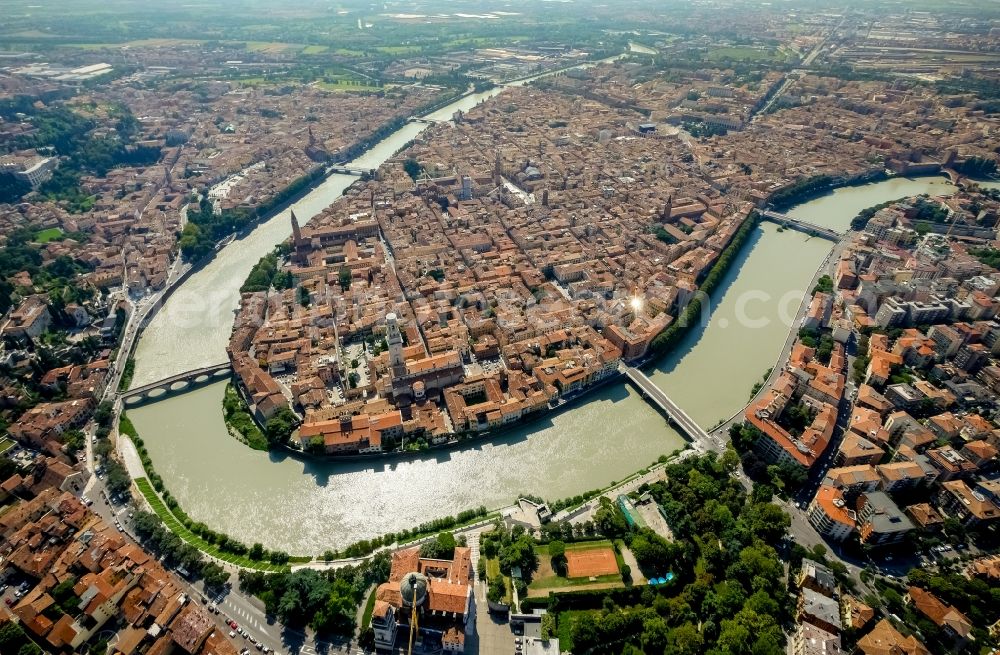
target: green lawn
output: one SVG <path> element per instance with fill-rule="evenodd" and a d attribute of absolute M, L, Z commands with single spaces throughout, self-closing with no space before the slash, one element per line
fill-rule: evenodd
<path fill-rule="evenodd" d="M 4 438 L 0 438 L 0 454 L 4 453 L 15 445 L 15 442 L 11 439 L 7 437 L 2 437 Z"/>
<path fill-rule="evenodd" d="M 775 61 L 782 61 L 786 58 L 785 54 L 773 48 L 760 48 L 748 46 L 727 46 L 711 48 L 708 53 L 707 58 L 712 61 L 727 59 L 752 61 L 756 62 Z"/>
<path fill-rule="evenodd" d="M 327 52 L 330 48 L 328 46 L 318 45 L 308 45 L 303 49 L 301 54 L 309 55 L 314 54 L 319 54 Z"/>
<path fill-rule="evenodd" d="M 363 83 L 352 84 L 350 80 L 334 80 L 332 81 L 320 81 L 316 83 L 316 87 L 332 91 L 339 91 L 368 92 L 381 90 L 380 87 L 373 86 Z"/>
<path fill-rule="evenodd" d="M 573 650 L 572 631 L 576 622 L 580 617 L 589 616 L 595 616 L 601 613 L 597 610 L 568 610 L 559 613 L 557 617 L 557 635 L 559 639 L 560 650 L 564 652 L 569 652 Z"/>
<path fill-rule="evenodd" d="M 380 46 L 373 48 L 377 51 L 387 54 L 396 55 L 409 54 L 418 52 L 422 49 L 418 46 L 405 46 L 401 45 L 399 46 Z"/>
<path fill-rule="evenodd" d="M 35 235 L 35 241 L 43 244 L 59 238 L 63 235 L 63 231 L 59 227 L 54 227 L 39 231 Z"/>
<path fill-rule="evenodd" d="M 588 577 L 570 578 L 557 575 L 549 565 L 550 557 L 547 544 L 543 545 L 536 545 L 535 549 L 539 559 L 540 565 L 539 570 L 529 585 L 529 589 L 549 589 L 601 583 L 623 583 L 622 576 L 618 574 L 613 574 L 597 576 L 592 579 Z M 598 540 L 570 543 L 566 543 L 566 552 L 583 551 L 604 548 L 613 548 L 612 542 L 608 540 Z M 615 555 L 617 564 L 620 571 L 624 562 L 620 554 L 616 552 Z"/>
<path fill-rule="evenodd" d="M 567 578 L 556 576 L 552 576 L 537 580 L 533 580 L 529 586 L 529 590 L 571 588 L 577 586 L 596 584 L 615 584 L 624 585 L 621 574 L 611 574 L 609 575 L 597 576 L 593 578 Z"/>
<path fill-rule="evenodd" d="M 361 624 L 359 627 L 362 631 L 370 624 L 371 618 L 376 600 L 377 592 L 377 588 L 372 590 L 368 598 L 363 615 L 362 614 Z"/>
<path fill-rule="evenodd" d="M 208 555 L 243 568 L 273 572 L 286 571 L 288 567 L 252 560 L 246 557 L 221 552 L 215 545 L 211 544 L 192 532 L 178 520 L 157 494 L 147 479 L 143 477 L 134 480 L 137 487 L 143 495 L 155 513 L 169 530 L 173 532 L 184 541 L 190 544 Z"/>

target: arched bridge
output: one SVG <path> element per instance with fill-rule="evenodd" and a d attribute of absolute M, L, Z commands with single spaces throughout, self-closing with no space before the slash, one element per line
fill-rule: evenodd
<path fill-rule="evenodd" d="M 366 175 L 371 175 L 374 173 L 374 169 L 365 169 L 340 165 L 330 166 L 330 172 L 339 174 L 359 176 Z"/>
<path fill-rule="evenodd" d="M 420 124 L 433 125 L 441 121 L 439 121 L 424 117 L 413 116 L 408 119 L 408 123 L 416 123 Z"/>
<path fill-rule="evenodd" d="M 766 220 L 769 220 L 784 227 L 794 229 L 803 232 L 812 236 L 816 236 L 838 242 L 843 235 L 829 228 L 817 225 L 771 210 L 766 210 L 761 212 L 761 217 Z"/>
<path fill-rule="evenodd" d="M 223 363 L 208 366 L 174 375 L 158 381 L 120 392 L 119 397 L 126 406 L 135 406 L 162 399 L 172 394 L 184 392 L 197 387 L 224 379 L 231 374 L 231 366 L 228 361 Z"/>

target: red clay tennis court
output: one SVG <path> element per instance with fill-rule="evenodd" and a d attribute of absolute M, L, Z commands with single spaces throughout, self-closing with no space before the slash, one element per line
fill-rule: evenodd
<path fill-rule="evenodd" d="M 614 552 L 611 547 L 582 550 L 567 550 L 565 554 L 567 561 L 567 577 L 574 578 L 610 575 L 616 574 L 619 572 Z"/>

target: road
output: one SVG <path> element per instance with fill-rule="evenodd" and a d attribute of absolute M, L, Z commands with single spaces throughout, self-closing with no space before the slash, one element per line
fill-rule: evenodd
<path fill-rule="evenodd" d="M 123 329 L 118 349 L 114 359 L 110 366 L 110 376 L 100 400 L 105 401 L 111 400 L 117 393 L 120 382 L 125 370 L 125 365 L 133 350 L 134 345 L 141 334 L 144 321 L 149 314 L 156 309 L 167 293 L 192 266 L 178 257 L 170 266 L 164 288 L 150 295 L 144 296 L 136 301 L 132 300 L 127 291 L 127 283 L 123 288 L 124 298 L 132 308 Z"/>
<path fill-rule="evenodd" d="M 236 568 L 224 565 L 231 575 L 228 589 L 220 594 L 208 594 L 200 581 L 191 583 L 177 574 L 173 578 L 192 599 L 205 599 L 206 611 L 208 603 L 215 601 L 220 613 L 211 615 L 220 634 L 229 635 L 232 630 L 226 623 L 231 619 L 256 639 L 279 655 L 313 655 L 320 653 L 362 655 L 363 651 L 351 642 L 331 642 L 318 640 L 315 634 L 298 631 L 282 626 L 272 617 L 268 617 L 261 601 L 238 592 L 238 581 Z M 116 519 L 121 525 L 122 534 L 138 544 L 142 544 L 130 531 L 130 504 L 115 505 L 108 499 L 103 482 L 93 475 L 83 494 L 85 498 L 94 501 L 90 509 L 110 525 L 115 525 Z M 237 633 L 231 640 L 238 650 L 247 647 L 253 648 L 248 639 Z"/>

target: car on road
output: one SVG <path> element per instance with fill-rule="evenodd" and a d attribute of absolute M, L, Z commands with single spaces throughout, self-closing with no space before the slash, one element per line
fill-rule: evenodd
<path fill-rule="evenodd" d="M 237 635 L 238 634 L 234 631 L 232 629 L 229 633 L 229 637 L 231 638 L 235 638 Z"/>
<path fill-rule="evenodd" d="M 235 621 L 231 620 L 229 622 L 228 620 L 228 625 L 234 630 L 238 630 L 238 625 Z"/>

